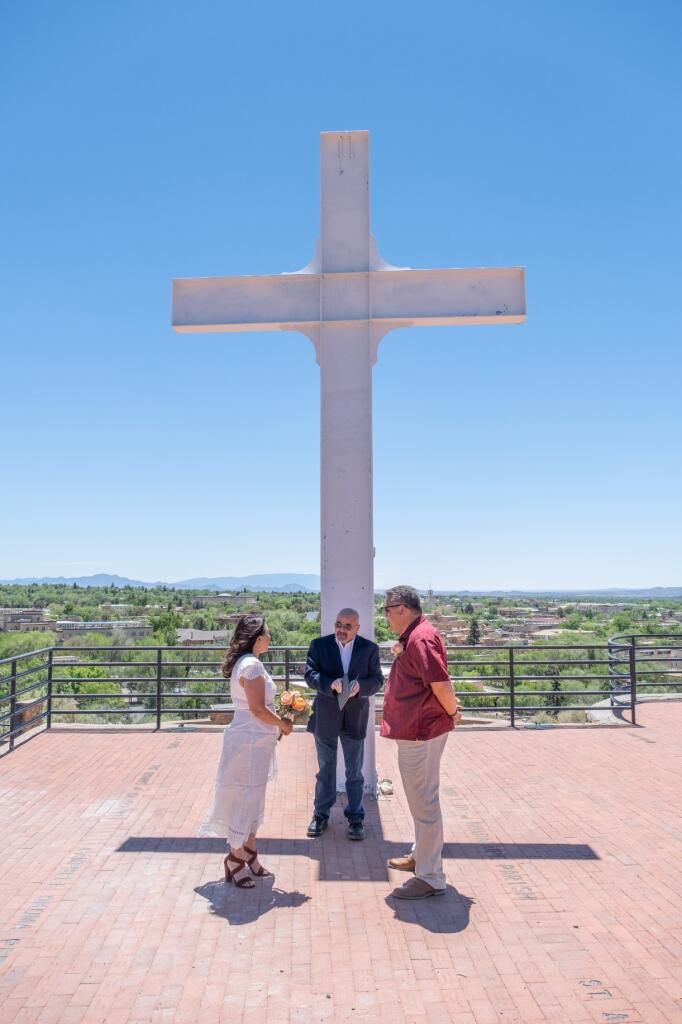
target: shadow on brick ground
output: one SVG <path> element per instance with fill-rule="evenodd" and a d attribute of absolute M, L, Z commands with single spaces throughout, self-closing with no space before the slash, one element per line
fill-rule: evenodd
<path fill-rule="evenodd" d="M 275 887 L 273 878 L 261 880 L 251 889 L 240 888 L 226 882 L 222 879 L 209 882 L 194 888 L 195 893 L 209 902 L 211 913 L 224 918 L 232 925 L 251 923 L 274 909 L 283 908 L 298 908 L 310 901 L 311 897 L 298 891 L 288 892 Z"/>
<path fill-rule="evenodd" d="M 464 931 L 469 925 L 471 907 L 476 901 L 458 892 L 452 885 L 448 885 L 445 895 L 417 901 L 408 901 L 395 898 L 391 895 L 387 896 L 385 902 L 392 910 L 395 918 L 407 924 L 414 924 L 434 933 L 454 933 Z"/>

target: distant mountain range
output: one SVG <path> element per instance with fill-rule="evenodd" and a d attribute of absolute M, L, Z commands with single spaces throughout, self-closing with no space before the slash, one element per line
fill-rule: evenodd
<path fill-rule="evenodd" d="M 250 591 L 287 592 L 314 592 L 320 590 L 320 579 L 319 575 L 293 573 L 253 575 L 242 577 L 199 578 L 172 582 L 149 582 L 122 577 L 114 574 L 99 573 L 94 575 L 77 577 L 34 577 L 0 581 L 1 583 L 18 585 L 39 584 L 71 585 L 76 584 L 83 587 L 131 587 L 160 588 L 165 587 L 178 590 L 195 589 L 222 591 L 237 591 L 246 589 Z"/>
<path fill-rule="evenodd" d="M 472 591 L 468 590 L 446 591 L 433 591 L 439 594 L 455 594 L 459 596 L 479 596 L 511 598 L 515 597 L 524 598 L 535 597 L 550 598 L 563 597 L 575 600 L 582 598 L 597 598 L 607 600 L 618 598 L 625 599 L 677 599 L 682 598 L 682 587 L 653 587 L 651 588 L 611 588 L 580 590 L 510 590 Z"/>
<path fill-rule="evenodd" d="M 47 584 L 76 585 L 84 587 L 132 587 L 212 590 L 217 592 L 247 590 L 289 593 L 296 592 L 320 592 L 320 576 L 313 574 L 287 573 L 250 575 L 242 577 L 195 578 L 172 582 L 147 582 L 103 573 L 89 576 L 73 577 L 34 577 L 0 581 L 0 583 L 21 585 L 34 584 Z M 483 596 L 507 598 L 545 597 L 550 598 L 562 597 L 594 599 L 682 599 L 682 587 L 625 588 L 608 588 L 588 590 L 498 590 L 485 591 L 463 590 L 437 590 L 436 594 L 452 594 L 465 597 Z"/>

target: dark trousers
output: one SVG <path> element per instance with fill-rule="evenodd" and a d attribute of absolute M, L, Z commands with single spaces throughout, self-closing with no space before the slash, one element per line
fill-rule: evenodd
<path fill-rule="evenodd" d="M 362 770 L 364 747 L 364 739 L 353 739 L 343 734 L 339 737 L 341 744 L 345 762 L 347 805 L 344 813 L 349 822 L 364 820 L 365 813 L 362 801 L 363 797 L 364 780 Z M 314 799 L 314 814 L 327 819 L 336 800 L 337 747 L 338 739 L 326 739 L 315 736 L 319 770 L 317 774 Z"/>

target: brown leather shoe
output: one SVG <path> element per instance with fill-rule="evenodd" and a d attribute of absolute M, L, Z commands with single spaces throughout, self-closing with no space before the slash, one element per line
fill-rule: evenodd
<path fill-rule="evenodd" d="M 420 878 L 415 877 L 407 881 L 401 886 L 393 890 L 391 895 L 396 898 L 408 900 L 418 900 L 433 896 L 445 895 L 446 889 L 436 889 Z"/>
<path fill-rule="evenodd" d="M 391 868 L 402 871 L 411 872 L 415 872 L 416 864 L 414 857 L 410 854 L 405 856 L 392 858 L 388 860 L 388 866 Z"/>

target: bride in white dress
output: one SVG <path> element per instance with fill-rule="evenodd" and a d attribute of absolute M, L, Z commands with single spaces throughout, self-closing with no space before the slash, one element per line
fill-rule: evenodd
<path fill-rule="evenodd" d="M 217 771 L 212 807 L 200 830 L 201 835 L 227 837 L 229 851 L 224 861 L 225 879 L 241 888 L 254 888 L 254 883 L 248 872 L 259 877 L 272 876 L 259 862 L 256 845 L 256 833 L 263 821 L 267 782 L 274 778 L 277 772 L 275 750 L 279 734 L 289 735 L 294 727 L 291 722 L 278 716 L 273 707 L 275 685 L 259 658 L 269 648 L 270 636 L 264 617 L 256 615 L 246 615 L 239 618 L 222 666 L 223 675 L 230 680 L 234 717 L 224 732 L 222 751 Z"/>

